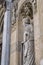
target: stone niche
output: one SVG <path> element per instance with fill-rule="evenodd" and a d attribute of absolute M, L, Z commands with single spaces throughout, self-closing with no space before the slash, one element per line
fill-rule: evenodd
<path fill-rule="evenodd" d="M 22 54 L 23 52 L 23 57 L 21 58 L 23 58 L 22 61 L 23 59 L 23 63 L 21 64 L 26 65 L 35 65 L 35 61 L 34 50 L 34 31 L 33 18 L 33 10 L 32 3 L 28 2 L 24 2 L 26 3 L 23 3 L 22 8 L 21 7 L 19 15 L 20 17 L 18 18 L 22 20 L 23 27 L 24 25 L 24 30 L 22 31 L 24 31 L 23 35 L 24 33 L 23 40 L 24 44 L 23 46 L 23 50 Z M 32 28 L 33 28 L 33 29 L 32 30 Z M 27 52 L 27 50 L 28 50 L 28 51 Z"/>

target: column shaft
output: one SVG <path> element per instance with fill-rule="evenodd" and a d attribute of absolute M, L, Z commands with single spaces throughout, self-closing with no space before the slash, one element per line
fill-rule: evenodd
<path fill-rule="evenodd" d="M 2 50 L 2 54 L 1 65 L 9 65 L 10 61 L 9 63 L 10 59 L 10 45 L 11 33 L 11 12 L 10 11 L 6 11 L 5 13 L 4 20 L 4 28 L 3 33 L 3 37 Z"/>

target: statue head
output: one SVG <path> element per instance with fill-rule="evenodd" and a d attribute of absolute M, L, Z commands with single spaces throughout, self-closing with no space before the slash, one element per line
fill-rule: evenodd
<path fill-rule="evenodd" d="M 28 16 L 25 18 L 23 18 L 23 21 L 22 19 L 24 27 L 27 27 L 25 26 L 30 24 L 30 18 Z"/>

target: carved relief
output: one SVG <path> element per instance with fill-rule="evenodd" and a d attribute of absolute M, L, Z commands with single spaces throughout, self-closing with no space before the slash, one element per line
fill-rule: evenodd
<path fill-rule="evenodd" d="M 32 20 L 33 18 L 33 9 L 34 11 L 34 15 L 37 11 L 37 0 L 30 0 L 30 2 L 26 1 L 27 2 L 23 4 L 21 10 L 20 9 L 20 14 L 22 17 L 23 18 L 27 17 L 28 15 Z"/>
<path fill-rule="evenodd" d="M 27 16 L 31 17 L 31 20 L 33 18 L 33 14 L 32 5 L 30 2 L 28 2 L 24 4 L 20 12 L 20 15 L 24 18 L 28 17 Z"/>

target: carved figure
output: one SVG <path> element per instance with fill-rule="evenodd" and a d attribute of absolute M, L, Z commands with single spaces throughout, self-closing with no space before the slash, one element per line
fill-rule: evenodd
<path fill-rule="evenodd" d="M 33 28 L 32 24 L 31 24 L 27 22 L 31 22 L 27 19 L 29 18 L 27 18 L 23 20 L 24 22 L 24 29 L 25 27 L 24 34 L 24 41 L 23 54 L 23 64 L 28 65 L 30 64 L 32 59 L 31 60 L 31 56 L 33 59 L 33 55 L 30 55 L 34 52 L 32 52 L 33 50 L 32 49 L 34 44 L 35 43 L 30 41 L 33 40 Z"/>

